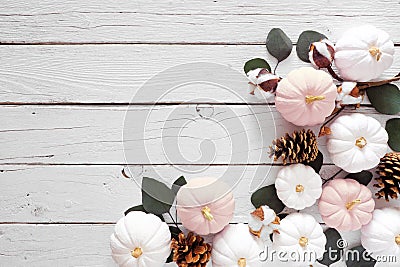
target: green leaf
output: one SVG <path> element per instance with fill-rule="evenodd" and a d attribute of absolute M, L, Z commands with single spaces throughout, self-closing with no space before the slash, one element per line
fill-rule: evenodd
<path fill-rule="evenodd" d="M 280 213 L 285 207 L 285 206 L 279 198 L 278 198 L 276 190 L 275 185 L 268 185 L 270 186 L 263 187 L 254 192 L 251 197 L 251 201 L 254 207 L 257 208 L 263 205 L 267 205 L 272 209 L 274 210 L 276 214 Z"/>
<path fill-rule="evenodd" d="M 342 238 L 339 232 L 332 228 L 328 228 L 324 233 L 327 239 L 327 242 L 325 246 L 325 252 L 322 259 L 318 260 L 318 262 L 327 266 L 328 266 L 340 260 L 342 256 L 342 252 L 346 245 L 346 243 Z"/>
<path fill-rule="evenodd" d="M 125 216 L 130 212 L 135 211 L 141 211 L 147 213 L 149 213 L 144 209 L 143 205 L 138 205 L 130 208 L 124 212 Z M 158 217 L 164 222 L 165 222 L 165 220 L 162 215 L 160 215 L 154 214 Z"/>
<path fill-rule="evenodd" d="M 351 173 L 346 176 L 346 178 L 348 178 L 353 179 L 366 186 L 369 184 L 372 179 L 373 175 L 370 171 L 364 171 L 366 170 L 356 173 Z"/>
<path fill-rule="evenodd" d="M 298 39 L 296 47 L 296 51 L 298 56 L 302 61 L 306 62 L 310 62 L 309 59 L 309 51 L 310 45 L 314 42 L 320 41 L 327 38 L 326 36 L 318 32 L 308 30 L 310 31 L 305 31 L 301 33 Z"/>
<path fill-rule="evenodd" d="M 182 231 L 178 228 L 174 226 L 169 226 L 169 229 L 171 233 L 171 239 L 174 238 L 176 240 L 178 240 L 178 236 Z M 169 263 L 173 261 L 173 251 L 171 251 L 170 255 L 167 260 L 166 263 Z"/>
<path fill-rule="evenodd" d="M 273 28 L 269 33 L 266 40 L 266 46 L 269 53 L 273 56 L 280 62 L 286 59 L 290 54 L 293 46 L 291 41 L 289 38 L 281 29 L 277 28 Z"/>
<path fill-rule="evenodd" d="M 181 187 L 187 184 L 187 182 L 185 178 L 183 177 L 185 176 L 180 176 L 173 184 L 172 186 L 172 190 L 176 196 L 178 192 Z"/>
<path fill-rule="evenodd" d="M 358 246 L 348 250 L 346 253 L 346 266 L 349 267 L 371 267 L 375 266 L 376 262 L 366 251 L 364 247 L 360 246 Z"/>
<path fill-rule="evenodd" d="M 396 85 L 392 84 L 386 84 L 381 86 L 371 87 L 366 89 L 368 97 L 373 107 L 379 112 L 385 114 L 390 114 L 388 115 L 396 114 L 400 112 L 400 90 Z"/>
<path fill-rule="evenodd" d="M 165 213 L 169 211 L 175 199 L 175 195 L 173 191 L 164 184 L 151 178 L 144 177 L 142 183 L 142 200 L 143 206 L 146 211 L 150 213 L 157 214 L 157 215 Z"/>
<path fill-rule="evenodd" d="M 392 150 L 397 151 L 395 152 L 400 152 L 400 119 L 398 118 L 392 118 L 394 119 L 389 119 L 386 123 L 386 131 L 388 132 L 389 138 L 388 144 Z"/>
<path fill-rule="evenodd" d="M 244 66 L 244 71 L 246 74 L 250 71 L 259 68 L 264 68 L 271 72 L 271 68 L 267 61 L 263 59 L 259 58 L 255 58 L 246 62 Z"/>
<path fill-rule="evenodd" d="M 319 151 L 318 150 L 318 154 L 315 160 L 311 162 L 307 163 L 304 163 L 304 164 L 309 166 L 313 168 L 317 174 L 318 173 L 319 173 L 322 167 L 323 163 L 323 154 Z"/>

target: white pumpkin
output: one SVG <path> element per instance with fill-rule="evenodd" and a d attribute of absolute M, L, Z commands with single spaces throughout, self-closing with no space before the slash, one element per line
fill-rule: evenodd
<path fill-rule="evenodd" d="M 312 167 L 301 164 L 293 164 L 282 168 L 279 172 L 275 184 L 278 197 L 287 207 L 299 210 L 312 206 L 321 195 L 322 191 L 322 180 L 319 174 L 316 173 Z"/>
<path fill-rule="evenodd" d="M 114 260 L 119 266 L 126 267 L 163 267 L 170 253 L 171 235 L 167 224 L 161 221 L 157 216 L 138 211 L 134 211 L 129 213 L 124 217 L 119 220 L 115 226 L 115 230 L 111 237 L 111 244 L 112 256 Z"/>
<path fill-rule="evenodd" d="M 366 225 L 361 228 L 361 242 L 364 248 L 370 253 L 372 257 L 376 259 L 381 256 L 396 256 L 399 264 L 400 262 L 400 208 L 385 208 L 383 209 L 379 209 L 374 211 L 372 221 Z"/>
<path fill-rule="evenodd" d="M 306 266 L 313 264 L 318 259 L 322 257 L 325 251 L 326 237 L 321 226 L 311 215 L 299 213 L 293 213 L 284 218 L 281 222 L 279 233 L 274 233 L 273 238 L 273 243 L 272 248 L 278 253 L 282 252 L 282 256 L 285 252 L 288 255 L 295 255 L 298 261 L 289 263 L 293 266 L 299 264 Z M 291 256 L 287 260 L 293 259 Z"/>
<path fill-rule="evenodd" d="M 214 238 L 211 258 L 213 267 L 261 267 L 262 265 L 259 256 L 263 249 L 262 242 L 258 241 L 249 231 L 248 226 L 243 224 L 238 224 L 236 225 L 229 225 L 225 227 L 223 231 L 217 234 Z"/>
<path fill-rule="evenodd" d="M 339 71 L 341 77 L 350 81 L 368 81 L 378 77 L 393 64 L 394 44 L 390 39 L 389 35 L 384 31 L 370 25 L 363 25 L 365 26 L 356 27 L 348 30 L 337 42 L 335 48 L 336 49 L 334 62 Z"/>
<path fill-rule="evenodd" d="M 331 133 L 327 142 L 327 148 L 333 163 L 347 172 L 352 173 L 358 172 L 376 167 L 387 151 L 388 135 L 386 131 L 376 119 L 360 114 L 354 114 L 341 116 L 330 125 Z"/>

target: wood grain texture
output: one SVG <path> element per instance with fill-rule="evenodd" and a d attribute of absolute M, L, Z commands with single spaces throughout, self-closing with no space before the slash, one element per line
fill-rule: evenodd
<path fill-rule="evenodd" d="M 344 3 L 340 2 L 309 0 L 304 2 L 280 1 L 270 1 L 263 3 L 254 1 L 244 4 L 238 1 L 168 1 L 161 4 L 144 1 L 73 1 L 66 3 L 60 0 L 56 1 L 38 1 L 33 4 L 28 1 L 4 1 L 0 10 L 0 41 L 23 43 L 63 42 L 90 43 L 94 42 L 165 43 L 264 43 L 267 28 L 280 27 L 284 28 L 294 42 L 302 30 L 314 29 L 325 33 L 335 39 L 350 25 L 369 23 L 385 29 L 391 34 L 396 42 L 400 42 L 400 34 L 397 30 L 396 20 L 400 7 L 398 1 L 391 0 L 367 3 L 361 0 Z"/>
<path fill-rule="evenodd" d="M 302 129 L 285 121 L 276 110 L 274 106 L 252 105 L 247 106 L 237 105 L 173 105 L 161 106 L 152 106 L 112 107 L 92 106 L 3 106 L 0 122 L 4 127 L 0 132 L 3 148 L 0 153 L 0 163 L 77 164 L 199 164 L 269 164 L 273 161 L 268 156 L 271 141 L 290 131 Z M 356 111 L 377 118 L 384 126 L 387 119 L 397 116 L 385 116 L 376 112 L 373 108 L 362 107 Z M 331 163 L 325 147 L 325 137 L 319 139 L 319 148 L 325 156 L 325 163 Z M 319 126 L 311 127 L 318 134 Z M 354 113 L 351 109 L 344 113 Z"/>
<path fill-rule="evenodd" d="M 115 267 L 116 265 L 112 260 L 109 245 L 109 238 L 113 231 L 113 225 L 0 225 L 0 262 L 6 266 L 26 266 L 39 267 L 62 266 Z M 358 232 L 344 234 L 343 236 L 351 247 L 359 244 L 357 236 Z M 284 267 L 288 265 L 275 263 L 265 263 L 264 267 Z M 335 267 L 344 267 L 345 263 L 340 261 L 330 266 Z M 164 265 L 170 267 L 176 266 L 176 264 L 173 263 Z M 314 267 L 322 267 L 323 265 L 316 263 Z M 386 265 L 375 265 L 381 267 Z M 210 263 L 207 267 L 211 267 Z"/>
<path fill-rule="evenodd" d="M 97 166 L 45 166 L 9 165 L 0 167 L 0 178 L 5 189 L 0 198 L 0 223 L 93 223 L 114 223 L 122 216 L 124 211 L 133 206 L 141 204 L 140 184 L 143 177 L 150 177 L 158 179 L 168 185 L 172 184 L 177 177 L 184 175 L 188 181 L 194 178 L 207 176 L 215 177 L 227 183 L 232 188 L 236 203 L 235 214 L 232 222 L 247 222 L 247 216 L 253 209 L 250 199 L 252 192 L 263 186 L 273 183 L 282 166 L 213 166 L 205 167 L 177 165 L 159 166 L 155 165 L 151 166 L 134 165 L 128 166 L 119 165 Z M 321 171 L 321 177 L 327 179 L 337 172 L 338 168 L 334 166 L 324 166 Z M 322 223 L 316 205 L 303 211 L 314 215 L 318 221 Z M 400 201 L 392 201 L 388 204 L 383 200 L 375 200 L 378 207 L 399 205 Z M 127 178 L 121 173 L 122 169 L 132 178 Z M 338 176 L 340 178 L 345 176 L 345 172 Z M 376 191 L 370 183 L 371 191 Z M 167 215 L 166 220 L 171 222 Z"/>
<path fill-rule="evenodd" d="M 165 103 L 188 102 L 231 103 L 264 103 L 255 97 L 248 94 L 248 87 L 247 80 L 243 73 L 243 66 L 246 61 L 252 58 L 259 57 L 266 58 L 273 67 L 276 61 L 266 52 L 266 48 L 262 45 L 240 45 L 236 46 L 216 45 L 116 45 L 46 46 L 24 46 L 6 45 L 0 47 L 0 57 L 2 61 L 0 68 L 0 103 L 45 103 L 49 104 L 64 103 L 118 103 Z M 294 50 L 290 57 L 279 65 L 278 74 L 283 77 L 292 70 L 301 67 L 310 65 L 299 60 Z M 399 72 L 400 57 L 396 57 L 392 67 L 384 73 L 382 77 L 392 77 Z M 196 63 L 195 67 L 184 68 L 172 74 L 164 71 L 169 68 L 188 63 Z M 188 78 L 199 77 L 199 82 L 185 83 Z M 210 70 L 208 63 L 218 63 L 225 66 L 215 66 Z M 400 54 L 400 47 L 396 47 L 396 54 Z M 213 81 L 207 84 L 200 81 Z"/>

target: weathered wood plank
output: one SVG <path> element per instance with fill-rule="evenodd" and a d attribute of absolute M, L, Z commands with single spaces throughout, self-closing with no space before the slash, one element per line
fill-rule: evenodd
<path fill-rule="evenodd" d="M 301 127 L 296 127 L 283 119 L 273 106 L 255 105 L 183 105 L 118 107 L 90 106 L 10 106 L 2 106 L 0 122 L 3 127 L 0 134 L 3 146 L 0 155 L 0 163 L 91 164 L 218 164 L 269 164 L 273 162 L 268 158 L 269 146 L 274 139 Z M 377 113 L 374 109 L 365 107 L 357 111 L 376 118 L 384 125 L 387 119 L 397 116 L 387 116 Z M 331 162 L 325 148 L 325 138 L 319 138 L 319 148 L 324 153 L 326 164 Z M 319 126 L 310 128 L 318 132 Z M 346 113 L 353 113 L 352 109 Z"/>
<path fill-rule="evenodd" d="M 279 1 L 269 1 L 265 3 L 261 3 L 254 1 L 244 4 L 237 1 L 215 1 L 209 0 L 205 2 L 197 0 L 191 1 L 170 1 L 163 3 L 149 3 L 145 1 L 134 2 L 122 1 L 72 1 L 68 3 L 61 1 L 17 1 L 5 1 L 0 10 L 0 42 L 135 42 L 139 43 L 148 42 L 192 42 L 264 43 L 267 28 L 278 27 L 284 28 L 295 41 L 300 32 L 311 28 L 324 32 L 335 39 L 350 25 L 368 23 L 385 29 L 392 34 L 394 40 L 400 43 L 400 34 L 397 30 L 396 20 L 400 7 L 399 3 L 393 0 L 376 2 L 354 1 L 344 4 L 340 2 L 309 0 L 305 2 Z"/>
<path fill-rule="evenodd" d="M 0 199 L 0 223 L 63 223 L 90 222 L 114 223 L 122 216 L 124 211 L 133 206 L 141 204 L 140 184 L 143 177 L 152 177 L 171 185 L 176 178 L 182 175 L 188 180 L 198 177 L 216 177 L 224 181 L 232 187 L 236 201 L 235 215 L 232 222 L 247 222 L 247 215 L 253 209 L 250 199 L 251 193 L 262 186 L 272 184 L 282 166 L 212 166 L 207 168 L 196 166 L 184 166 L 180 165 L 170 166 L 125 166 L 119 165 L 97 166 L 43 166 L 11 165 L 0 167 L 0 178 L 4 189 Z M 334 166 L 324 166 L 320 175 L 326 180 L 339 170 Z M 392 201 L 388 203 L 382 200 L 376 200 L 378 207 L 399 205 L 400 201 Z M 321 222 L 317 207 L 314 206 L 303 211 L 313 215 Z M 126 178 L 121 172 L 124 168 L 131 178 Z M 376 192 L 371 183 L 370 188 Z M 340 177 L 344 177 L 344 172 Z M 167 217 L 167 221 L 171 220 Z"/>
<path fill-rule="evenodd" d="M 184 45 L 102 45 L 56 46 L 0 46 L 0 56 L 2 63 L 0 70 L 0 102 L 5 103 L 137 103 L 205 102 L 216 103 L 262 103 L 262 101 L 248 94 L 247 80 L 243 73 L 243 65 L 249 59 L 256 57 L 266 57 L 273 67 L 276 61 L 266 52 L 264 45 L 243 45 L 235 46 L 213 45 L 190 46 Z M 310 65 L 299 60 L 294 50 L 290 57 L 279 65 L 277 74 L 284 76 L 290 71 L 299 67 Z M 171 74 L 162 71 L 180 64 L 198 62 L 195 67 L 185 68 Z M 399 73 L 400 57 L 396 57 L 392 68 L 385 72 L 384 77 L 391 77 Z M 189 77 L 200 77 L 198 82 L 186 83 Z M 211 66 L 201 62 L 218 63 L 226 66 Z M 213 84 L 201 82 L 212 80 Z M 400 55 L 400 46 L 395 49 Z"/>
<path fill-rule="evenodd" d="M 24 266 L 28 265 L 33 267 L 70 266 L 85 266 L 112 267 L 116 266 L 111 257 L 111 252 L 109 246 L 109 237 L 113 231 L 113 225 L 0 225 L 0 262 L 6 266 Z M 359 231 L 354 232 L 342 233 L 342 237 L 346 240 L 350 248 L 360 244 Z M 279 267 L 284 267 L 288 264 L 280 262 L 275 259 L 274 263 L 268 262 L 262 266 Z M 345 267 L 345 261 L 339 261 L 331 266 L 338 267 Z M 377 267 L 387 266 L 387 263 L 377 263 Z M 169 267 L 176 266 L 174 263 L 164 265 Z M 317 263 L 312 266 L 320 267 L 325 266 Z M 207 266 L 211 267 L 211 262 Z"/>

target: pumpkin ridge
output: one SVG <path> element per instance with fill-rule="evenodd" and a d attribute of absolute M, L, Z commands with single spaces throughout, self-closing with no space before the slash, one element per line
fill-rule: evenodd
<path fill-rule="evenodd" d="M 227 246 L 230 252 L 231 252 L 235 259 L 236 258 L 238 257 L 236 254 L 229 245 L 224 238 L 220 238 L 219 241 L 219 242 L 223 242 L 226 248 Z"/>
<path fill-rule="evenodd" d="M 152 236 L 147 240 L 143 243 L 140 245 L 142 245 L 141 248 L 143 248 L 149 246 L 149 243 L 151 243 L 157 235 L 154 235 Z M 164 225 L 163 224 L 159 224 L 157 230 L 154 232 L 158 233 L 163 230 L 160 228 L 163 228 Z"/>
<path fill-rule="evenodd" d="M 127 247 L 135 246 L 136 244 L 136 242 L 133 242 L 133 240 L 130 235 L 130 234 L 127 229 L 125 224 L 127 220 L 125 219 L 118 225 L 119 229 L 123 231 L 122 235 L 128 236 L 128 240 L 125 240 L 130 243 L 124 244 L 126 243 L 122 242 L 124 240 L 121 240 L 119 235 L 117 234 L 116 236 L 122 244 Z"/>

